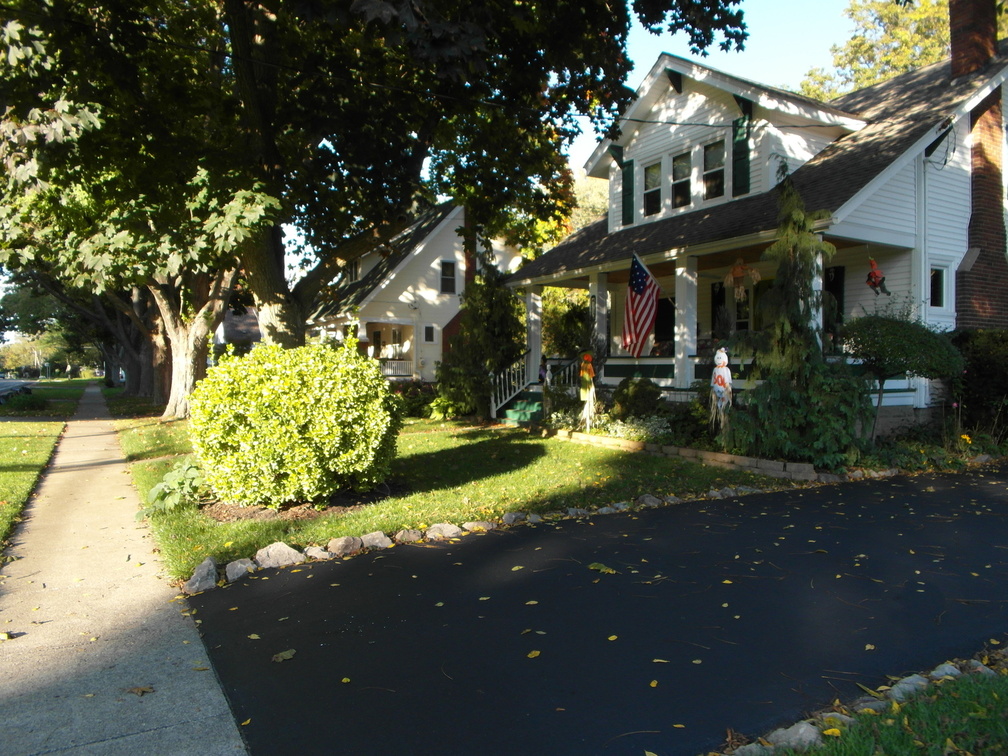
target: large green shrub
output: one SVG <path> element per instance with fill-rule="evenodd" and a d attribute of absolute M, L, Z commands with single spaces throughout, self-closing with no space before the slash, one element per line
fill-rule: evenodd
<path fill-rule="evenodd" d="M 286 350 L 274 345 L 259 345 L 243 357 L 225 356 L 196 387 L 191 402 L 190 435 L 206 479 L 219 499 L 246 504 L 263 504 L 275 507 L 292 501 L 317 501 L 346 486 L 365 491 L 382 482 L 388 475 L 401 422 L 399 404 L 377 362 L 359 354 L 352 339 L 341 348 L 315 345 Z"/>
<path fill-rule="evenodd" d="M 955 399 L 963 427 L 987 431 L 1000 442 L 1008 433 L 1008 351 L 1008 330 L 987 330 L 965 331 L 956 335 L 953 341 L 960 351 L 965 363 L 961 373 L 954 382 Z"/>
<path fill-rule="evenodd" d="M 728 443 L 749 455 L 809 462 L 820 468 L 837 469 L 856 462 L 867 446 L 866 433 L 873 417 L 865 380 L 852 374 L 846 364 L 811 363 L 800 382 L 779 371 L 773 371 L 754 389 L 745 393 L 744 404 L 733 409 Z"/>

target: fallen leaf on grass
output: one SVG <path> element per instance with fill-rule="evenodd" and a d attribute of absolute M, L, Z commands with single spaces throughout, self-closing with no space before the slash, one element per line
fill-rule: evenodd
<path fill-rule="evenodd" d="M 837 728 L 830 728 L 822 731 L 823 735 L 835 737 L 840 737 L 841 731 Z"/>
<path fill-rule="evenodd" d="M 141 698 L 143 695 L 155 692 L 153 687 L 149 686 L 136 686 L 127 689 L 126 692 L 134 694 Z"/>
<path fill-rule="evenodd" d="M 271 657 L 271 661 L 278 663 L 293 658 L 296 653 L 296 649 L 290 649 L 276 654 Z"/>

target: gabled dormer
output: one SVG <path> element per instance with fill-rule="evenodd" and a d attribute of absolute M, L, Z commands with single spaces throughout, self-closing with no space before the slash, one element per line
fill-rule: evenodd
<path fill-rule="evenodd" d="M 666 53 L 661 55 L 636 93 L 636 99 L 620 121 L 621 135 L 618 140 L 603 140 L 584 166 L 589 176 L 608 179 L 610 191 L 609 232 L 628 227 L 712 207 L 774 188 L 779 159 L 786 159 L 792 171 L 812 158 L 830 143 L 865 126 L 863 120 L 795 94 L 759 85 Z"/>

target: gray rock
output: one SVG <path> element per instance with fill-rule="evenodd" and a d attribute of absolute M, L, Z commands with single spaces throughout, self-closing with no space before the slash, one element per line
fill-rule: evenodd
<path fill-rule="evenodd" d="M 597 509 L 597 514 L 604 515 L 613 514 L 617 512 L 617 510 L 610 506 L 605 506 Z"/>
<path fill-rule="evenodd" d="M 768 756 L 773 753 L 773 749 L 758 743 L 751 743 L 738 747 L 732 751 L 732 756 Z"/>
<path fill-rule="evenodd" d="M 778 729 L 766 736 L 766 740 L 774 745 L 795 750 L 800 752 L 804 752 L 821 744 L 822 738 L 820 731 L 810 723 L 802 721 L 786 729 Z"/>
<path fill-rule="evenodd" d="M 261 568 L 277 568 L 301 563 L 305 561 L 304 554 L 282 542 L 276 542 L 258 550 L 254 558 L 257 565 Z"/>
<path fill-rule="evenodd" d="M 630 505 L 626 502 L 618 502 L 611 505 L 611 506 L 618 511 L 625 511 L 629 509 Z"/>
<path fill-rule="evenodd" d="M 470 521 L 462 524 L 462 529 L 472 532 L 484 531 L 484 532 L 496 529 L 496 524 L 486 521 Z"/>
<path fill-rule="evenodd" d="M 855 718 L 841 713 L 830 711 L 820 716 L 823 726 L 827 728 L 841 726 L 848 727 L 855 723 Z"/>
<path fill-rule="evenodd" d="M 233 582 L 239 579 L 245 575 L 255 570 L 255 564 L 251 559 L 243 558 L 229 562 L 225 569 L 225 575 L 228 582 Z"/>
<path fill-rule="evenodd" d="M 393 540 L 399 543 L 413 543 L 423 539 L 423 534 L 421 531 L 413 529 L 403 529 L 393 535 Z"/>
<path fill-rule="evenodd" d="M 742 485 L 735 488 L 738 493 L 752 494 L 757 493 L 762 493 L 761 489 L 745 485 Z"/>
<path fill-rule="evenodd" d="M 665 502 L 661 499 L 651 494 L 644 494 L 636 499 L 636 503 L 638 506 L 651 508 L 663 506 Z"/>
<path fill-rule="evenodd" d="M 719 492 L 723 498 L 733 498 L 737 496 L 737 492 L 733 489 L 729 487 L 725 487 L 719 491 Z"/>
<path fill-rule="evenodd" d="M 976 659 L 972 659 L 967 662 L 967 665 L 971 672 L 986 675 L 992 675 L 997 674 L 991 669 Z"/>
<path fill-rule="evenodd" d="M 715 489 L 711 489 L 706 494 L 708 498 L 718 499 L 722 498 L 721 492 Z"/>
<path fill-rule="evenodd" d="M 528 515 L 526 519 L 528 523 L 533 524 L 539 524 L 543 522 L 543 518 L 539 515 L 534 513 Z"/>
<path fill-rule="evenodd" d="M 902 679 L 893 685 L 887 692 L 888 697 L 895 701 L 901 703 L 915 696 L 927 688 L 929 681 L 924 677 L 918 674 L 914 674 Z"/>
<path fill-rule="evenodd" d="M 590 516 L 591 513 L 586 509 L 582 508 L 571 507 L 566 510 L 566 515 L 573 518 Z"/>
<path fill-rule="evenodd" d="M 972 458 L 970 461 L 975 464 L 983 464 L 991 460 L 991 456 L 987 454 L 981 454 Z"/>
<path fill-rule="evenodd" d="M 681 498 L 673 495 L 670 495 L 663 498 L 664 502 L 669 505 L 677 505 L 682 503 L 683 501 Z"/>
<path fill-rule="evenodd" d="M 191 577 L 183 587 L 183 591 L 189 595 L 205 591 L 210 590 L 216 587 L 217 575 L 217 565 L 215 561 L 212 557 L 207 557 L 196 569 Z"/>
<path fill-rule="evenodd" d="M 361 536 L 362 545 L 366 548 L 375 550 L 388 548 L 392 546 L 393 542 L 381 531 L 375 531 Z"/>
<path fill-rule="evenodd" d="M 888 701 L 879 699 L 872 697 L 863 697 L 854 702 L 849 708 L 856 713 L 866 709 L 879 713 L 890 708 L 890 704 Z"/>
<path fill-rule="evenodd" d="M 961 676 L 962 672 L 953 664 L 947 662 L 940 665 L 930 672 L 929 677 L 933 680 L 942 679 L 948 677 L 953 677 L 953 678 Z"/>
<path fill-rule="evenodd" d="M 516 512 L 511 512 L 503 514 L 502 521 L 505 525 L 511 525 L 526 519 L 526 515 L 524 513 Z"/>
<path fill-rule="evenodd" d="M 327 544 L 326 549 L 335 557 L 346 557 L 360 552 L 363 548 L 363 543 L 361 538 L 354 536 L 345 536 L 332 539 Z"/>
<path fill-rule="evenodd" d="M 855 470 L 848 472 L 847 476 L 849 480 L 861 480 L 864 476 L 864 472 L 860 470 Z"/>
<path fill-rule="evenodd" d="M 455 525 L 448 523 L 437 523 L 430 526 L 426 531 L 426 538 L 435 540 L 456 538 L 462 535 L 462 529 Z"/>
<path fill-rule="evenodd" d="M 305 549 L 305 556 L 310 559 L 319 560 L 328 560 L 333 556 L 326 550 L 317 546 L 310 546 Z"/>
<path fill-rule="evenodd" d="M 838 475 L 827 473 L 819 473 L 818 478 L 819 482 L 831 484 L 835 483 L 839 483 L 843 481 L 842 477 Z"/>

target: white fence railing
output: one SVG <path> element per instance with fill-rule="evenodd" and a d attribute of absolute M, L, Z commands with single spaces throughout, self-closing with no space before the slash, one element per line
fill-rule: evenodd
<path fill-rule="evenodd" d="M 518 360 L 498 374 L 491 376 L 492 382 L 490 405 L 490 418 L 497 418 L 497 411 L 529 385 L 536 380 L 530 373 L 531 367 L 529 363 L 529 354 L 527 350 Z"/>
<path fill-rule="evenodd" d="M 413 373 L 413 360 L 387 359 L 380 359 L 380 365 L 382 373 L 385 377 L 412 377 Z"/>

